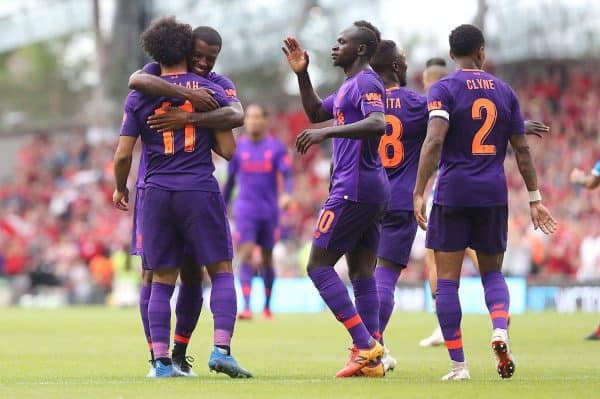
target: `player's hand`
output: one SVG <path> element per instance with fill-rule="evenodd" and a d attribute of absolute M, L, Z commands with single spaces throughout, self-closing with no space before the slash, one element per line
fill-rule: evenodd
<path fill-rule="evenodd" d="M 534 121 L 529 120 L 525 121 L 525 133 L 528 135 L 534 135 L 539 137 L 542 138 L 544 133 L 548 133 L 550 131 L 550 127 L 542 123 L 543 122 L 535 121 Z"/>
<path fill-rule="evenodd" d="M 216 99 L 214 97 L 215 92 L 213 90 L 206 88 L 201 88 L 198 90 L 193 90 L 188 99 L 191 103 L 194 108 L 195 109 L 201 112 L 205 112 L 215 110 L 219 108 L 220 106 Z"/>
<path fill-rule="evenodd" d="M 308 66 L 309 62 L 309 57 L 307 51 L 301 47 L 299 43 L 296 38 L 292 37 L 287 37 L 284 41 L 285 46 L 281 48 L 285 55 L 292 70 L 297 74 L 303 73 L 307 71 Z"/>
<path fill-rule="evenodd" d="M 129 194 L 129 190 L 127 188 L 123 191 L 118 191 L 116 188 L 113 194 L 113 203 L 118 210 L 124 211 L 128 211 Z"/>
<path fill-rule="evenodd" d="M 183 129 L 188 122 L 188 118 L 190 113 L 182 110 L 176 107 L 166 107 L 164 113 L 152 115 L 148 118 L 147 122 L 149 127 L 156 130 L 160 133 L 164 131 L 169 130 Z"/>
<path fill-rule="evenodd" d="M 327 138 L 325 129 L 306 129 L 297 137 L 296 142 L 296 148 L 298 152 L 302 155 L 304 155 L 312 145 L 321 143 Z"/>
<path fill-rule="evenodd" d="M 556 221 L 552 216 L 550 212 L 540 201 L 536 202 L 530 203 L 530 207 L 531 217 L 535 230 L 539 229 L 546 234 L 553 234 L 557 229 L 558 225 Z"/>
<path fill-rule="evenodd" d="M 413 194 L 413 198 L 414 212 L 415 218 L 419 226 L 423 230 L 427 230 L 427 220 L 426 211 L 425 200 L 423 196 L 419 194 Z"/>
<path fill-rule="evenodd" d="M 582 170 L 578 168 L 576 168 L 571 171 L 570 175 L 570 179 L 571 183 L 576 184 L 583 184 L 585 180 L 586 173 Z"/>
<path fill-rule="evenodd" d="M 289 194 L 285 193 L 284 193 L 280 195 L 279 198 L 278 204 L 280 209 L 286 209 L 289 205 L 291 202 L 291 197 Z"/>

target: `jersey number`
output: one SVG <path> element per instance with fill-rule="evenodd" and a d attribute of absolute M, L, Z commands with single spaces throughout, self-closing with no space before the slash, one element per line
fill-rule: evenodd
<path fill-rule="evenodd" d="M 482 120 L 482 112 L 485 108 L 486 114 L 485 120 L 482 125 L 476 133 L 473 139 L 472 146 L 472 155 L 496 155 L 496 145 L 483 144 L 483 143 L 495 125 L 497 116 L 497 109 L 495 105 L 491 100 L 484 98 L 479 98 L 472 104 L 472 120 Z"/>
<path fill-rule="evenodd" d="M 393 168 L 398 166 L 403 161 L 404 155 L 404 148 L 401 140 L 403 133 L 403 126 L 401 120 L 397 117 L 393 115 L 385 115 L 386 124 L 391 126 L 391 134 L 386 134 L 381 138 L 379 146 L 379 151 L 383 166 L 386 168 Z M 390 146 L 392 155 L 390 158 Z"/>
<path fill-rule="evenodd" d="M 184 128 L 185 139 L 184 142 L 184 150 L 187 152 L 193 152 L 195 148 L 195 127 L 191 124 L 187 124 Z M 167 155 L 172 155 L 175 153 L 174 142 L 174 130 L 166 130 L 162 132 L 164 148 L 164 153 Z M 166 108 L 172 105 L 170 102 L 163 102 L 160 108 L 157 108 L 154 112 L 155 115 L 159 115 L 166 112 Z M 178 108 L 186 112 L 193 112 L 193 106 L 187 99 L 186 102 Z"/>

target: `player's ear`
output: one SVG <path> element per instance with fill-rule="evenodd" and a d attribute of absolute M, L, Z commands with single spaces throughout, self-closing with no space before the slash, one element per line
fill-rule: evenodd
<path fill-rule="evenodd" d="M 392 68 L 394 72 L 398 73 L 400 71 L 400 67 L 398 63 L 399 62 L 393 62 L 392 64 Z"/>
<path fill-rule="evenodd" d="M 484 65 L 483 64 L 485 60 L 485 47 L 483 46 L 481 46 L 478 51 L 478 59 L 482 65 Z"/>
<path fill-rule="evenodd" d="M 366 53 L 367 46 L 364 44 L 359 44 L 358 48 L 357 49 L 357 55 L 360 56 L 364 56 Z"/>
<path fill-rule="evenodd" d="M 453 52 L 452 51 L 451 49 L 449 52 L 449 54 L 451 59 L 454 60 L 455 60 L 455 56 Z"/>

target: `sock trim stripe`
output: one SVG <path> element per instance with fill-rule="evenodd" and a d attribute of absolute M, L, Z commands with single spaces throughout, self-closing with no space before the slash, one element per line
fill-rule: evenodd
<path fill-rule="evenodd" d="M 245 295 L 250 295 L 251 293 L 251 286 L 242 286 L 242 293 Z"/>
<path fill-rule="evenodd" d="M 445 343 L 447 349 L 451 350 L 460 349 L 463 347 L 462 338 L 458 338 L 460 339 L 450 340 L 446 340 Z"/>
<path fill-rule="evenodd" d="M 490 316 L 492 320 L 502 318 L 507 319 L 508 317 L 508 312 L 506 311 L 492 311 L 490 314 Z"/>
<path fill-rule="evenodd" d="M 362 323 L 362 319 L 361 318 L 358 314 L 344 321 L 343 322 L 343 326 L 344 324 L 345 328 L 350 329 Z"/>
<path fill-rule="evenodd" d="M 191 337 L 184 337 L 180 335 L 175 334 L 174 337 L 174 341 L 178 343 L 188 344 L 190 340 Z"/>

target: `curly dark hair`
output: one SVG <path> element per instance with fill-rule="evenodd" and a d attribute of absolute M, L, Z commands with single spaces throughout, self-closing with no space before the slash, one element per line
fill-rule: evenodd
<path fill-rule="evenodd" d="M 142 44 L 144 49 L 149 56 L 157 62 L 166 66 L 171 66 L 180 63 L 187 58 L 192 48 L 192 30 L 190 25 L 178 22 L 174 16 L 168 16 L 154 20 L 146 30 L 142 33 L 141 38 Z"/>
<path fill-rule="evenodd" d="M 395 51 L 397 47 L 395 42 L 391 40 L 382 40 L 380 43 L 376 52 L 371 59 L 370 62 L 371 67 L 377 72 L 387 70 L 395 60 L 394 61 Z"/>
<path fill-rule="evenodd" d="M 381 42 L 381 34 L 379 30 L 374 25 L 367 21 L 364 20 L 354 21 L 353 26 L 358 28 L 361 43 L 366 44 L 367 48 L 366 56 L 370 59 L 376 52 L 380 42 Z"/>
<path fill-rule="evenodd" d="M 485 44 L 483 33 L 478 27 L 468 24 L 463 24 L 452 30 L 449 36 L 449 41 L 451 52 L 456 56 L 466 56 L 474 54 L 479 48 Z"/>

